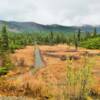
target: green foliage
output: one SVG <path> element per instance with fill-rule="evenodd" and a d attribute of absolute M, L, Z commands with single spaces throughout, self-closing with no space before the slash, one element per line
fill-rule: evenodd
<path fill-rule="evenodd" d="M 91 37 L 91 33 L 90 32 L 86 32 L 85 40 L 86 39 L 87 39 Z"/>
<path fill-rule="evenodd" d="M 1 59 L 0 59 L 2 63 L 0 66 L 0 75 L 6 74 L 9 70 L 13 68 L 13 65 L 9 57 L 9 53 L 7 52 L 1 52 L 0 55 Z"/>
<path fill-rule="evenodd" d="M 79 42 L 81 39 L 81 29 L 79 28 L 77 36 Z"/>
<path fill-rule="evenodd" d="M 9 46 L 8 40 L 8 36 L 6 28 L 6 26 L 3 26 L 2 28 L 1 41 L 0 45 L 1 47 L 1 51 L 3 52 L 4 50 L 4 52 L 8 50 Z"/>
<path fill-rule="evenodd" d="M 45 34 L 40 33 L 42 34 L 34 33 L 18 33 L 20 34 L 16 33 L 12 33 L 10 32 L 8 33 L 9 45 L 9 49 L 10 51 L 14 51 L 16 49 L 22 48 L 26 46 L 27 45 L 33 45 L 35 41 L 36 42 L 38 42 L 36 43 L 41 45 L 42 44 L 47 44 L 52 45 L 60 43 L 66 43 L 68 38 L 67 37 L 66 35 L 61 33 L 62 34 L 58 33 L 53 33 L 53 32 Z M 1 38 L 3 37 L 1 36 L 0 36 Z"/>
<path fill-rule="evenodd" d="M 49 32 L 45 34 L 42 33 L 44 32 L 38 33 L 15 33 L 7 32 L 7 30 L 5 26 L 2 27 L 2 32 L 0 32 L 0 48 L 3 53 L 4 50 L 4 52 L 8 50 L 12 52 L 13 53 L 15 49 L 18 49 L 23 48 L 27 45 L 33 45 L 35 41 L 36 43 L 37 41 L 37 44 L 43 45 L 41 44 L 48 45 L 53 45 L 61 43 L 64 44 L 62 43 L 67 43 L 69 45 L 73 44 L 75 47 L 77 49 L 80 43 L 81 48 L 82 47 L 93 49 L 99 49 L 100 47 L 99 43 L 100 39 L 99 40 L 100 35 L 99 38 L 97 35 L 93 36 L 90 35 L 90 33 L 86 33 L 86 36 L 83 32 L 82 34 L 80 29 L 79 29 L 77 34 L 75 33 L 68 34 L 67 35 L 63 33 L 55 32 L 51 31 L 53 32 Z M 96 35 L 96 30 L 94 27 L 94 32 Z M 73 35 L 74 34 L 74 37 L 73 39 Z"/>
<path fill-rule="evenodd" d="M 6 67 L 2 67 L 1 65 L 0 70 L 0 75 L 3 75 L 7 73 L 8 72 L 8 68 Z"/>
<path fill-rule="evenodd" d="M 93 37 L 89 38 L 86 40 L 81 41 L 80 46 L 85 48 L 92 49 L 100 49 L 100 36 L 95 36 L 97 37 Z"/>
<path fill-rule="evenodd" d="M 84 61 L 84 66 L 80 66 L 80 67 L 79 71 L 77 68 L 77 71 L 75 70 L 73 64 L 72 65 L 73 61 L 71 60 L 72 61 L 68 60 L 67 71 L 65 72 L 67 72 L 66 76 L 68 77 L 66 77 L 67 83 L 67 90 L 64 92 L 67 92 L 67 98 L 69 98 L 69 100 L 71 100 L 72 97 L 73 99 L 74 100 L 86 100 L 87 96 L 89 95 L 92 83 L 92 68 L 94 64 L 93 65 L 93 61 L 90 61 L 86 56 L 84 59 L 85 63 Z"/>
<path fill-rule="evenodd" d="M 78 41 L 79 36 L 78 38 L 78 36 L 76 37 L 75 33 L 73 38 L 74 42 L 73 40 L 75 47 L 76 51 L 78 48 L 79 39 Z"/>

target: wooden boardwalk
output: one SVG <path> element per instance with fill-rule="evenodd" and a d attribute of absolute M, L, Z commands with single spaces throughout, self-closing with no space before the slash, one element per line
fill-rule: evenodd
<path fill-rule="evenodd" d="M 34 66 L 37 68 L 40 68 L 45 66 L 42 56 L 40 50 L 38 46 L 35 46 L 34 56 L 35 60 Z"/>

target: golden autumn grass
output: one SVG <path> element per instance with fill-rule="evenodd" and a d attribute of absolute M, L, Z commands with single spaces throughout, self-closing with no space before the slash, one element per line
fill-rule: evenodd
<path fill-rule="evenodd" d="M 60 59 L 59 58 L 45 55 L 46 52 L 50 52 L 54 55 L 58 55 L 59 56 L 64 55 L 68 55 L 66 56 L 72 55 L 80 57 L 80 59 L 78 60 L 73 61 L 73 63 L 72 65 L 74 70 L 76 71 L 80 69 L 84 64 L 84 58 L 82 55 L 87 51 L 90 53 L 94 54 L 95 56 L 90 57 L 89 58 L 89 59 L 94 60 L 94 64 L 92 72 L 93 72 L 94 85 L 91 88 L 99 94 L 100 92 L 100 75 L 98 74 L 100 71 L 100 56 L 96 56 L 96 55 L 96 54 L 100 53 L 100 50 L 88 50 L 81 48 L 76 52 L 74 52 L 73 53 L 74 47 L 70 47 L 66 45 L 57 45 L 53 46 L 39 46 L 40 49 L 46 66 L 40 69 L 36 69 L 33 67 L 34 63 L 34 47 L 32 46 L 27 46 L 26 48 L 18 50 L 13 54 L 11 56 L 12 61 L 14 64 L 22 59 L 24 59 L 24 66 L 18 66 L 18 65 L 4 77 L 3 82 L 5 83 L 1 84 L 1 89 L 3 84 L 4 86 L 2 87 L 8 89 L 9 90 L 1 91 L 1 94 L 8 95 L 26 95 L 30 96 L 30 95 L 37 98 L 37 100 L 41 98 L 46 98 L 48 99 L 49 97 L 53 99 L 51 100 L 57 100 L 54 98 L 62 98 L 59 100 L 64 100 L 64 92 L 67 88 L 68 87 L 63 86 L 61 82 L 63 82 L 66 78 L 66 68 L 68 64 L 67 61 L 63 61 Z M 11 91 L 12 89 L 12 93 L 7 91 Z M 72 49 L 72 53 L 71 51 Z M 30 70 L 31 68 L 31 72 Z M 17 87 L 17 91 L 16 89 Z"/>

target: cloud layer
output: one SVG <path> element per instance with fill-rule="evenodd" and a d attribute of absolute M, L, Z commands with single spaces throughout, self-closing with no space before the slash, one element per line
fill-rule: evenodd
<path fill-rule="evenodd" d="M 6 20 L 23 21 L 30 21 L 37 22 L 43 24 L 53 24 L 70 25 L 80 25 L 85 24 L 100 25 L 100 0 L 4 0 L 0 1 L 0 20 Z"/>

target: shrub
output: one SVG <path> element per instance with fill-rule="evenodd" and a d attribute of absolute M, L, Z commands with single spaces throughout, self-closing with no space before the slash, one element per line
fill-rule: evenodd
<path fill-rule="evenodd" d="M 0 55 L 1 59 L 1 63 L 2 61 L 0 68 L 0 75 L 3 75 L 7 73 L 13 66 L 13 65 L 10 59 L 9 58 L 9 54 L 7 52 L 5 53 L 2 52 Z"/>
<path fill-rule="evenodd" d="M 66 80 L 67 84 L 66 82 L 67 88 L 66 92 L 65 90 L 67 97 L 68 99 L 69 97 L 69 100 L 73 99 L 76 100 L 76 99 L 85 100 L 88 96 L 89 95 L 92 83 L 92 68 L 93 64 L 86 56 L 83 68 L 82 65 L 79 70 L 75 70 L 72 64 L 72 60 L 70 61 L 69 59 L 67 68 L 67 72 L 66 76 L 67 75 Z"/>
<path fill-rule="evenodd" d="M 0 75 L 3 75 L 7 74 L 8 70 L 8 68 L 4 67 L 0 67 Z"/>
<path fill-rule="evenodd" d="M 100 36 L 98 36 L 96 37 L 88 38 L 88 39 L 81 42 L 80 45 L 82 47 L 90 49 L 100 49 Z"/>

